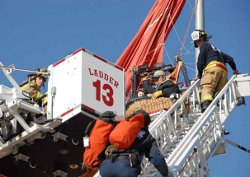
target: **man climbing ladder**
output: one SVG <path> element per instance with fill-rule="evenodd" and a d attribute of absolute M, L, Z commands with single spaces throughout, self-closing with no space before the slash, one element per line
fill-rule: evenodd
<path fill-rule="evenodd" d="M 237 71 L 236 65 L 232 57 L 222 52 L 217 48 L 213 45 L 209 43 L 209 39 L 212 37 L 206 34 L 205 31 L 199 30 L 195 30 L 191 35 L 192 39 L 194 43 L 194 47 L 200 49 L 200 51 L 197 62 L 198 76 L 201 80 L 201 106 L 202 110 L 200 111 L 204 112 L 209 105 L 217 94 L 219 93 L 228 81 L 228 72 L 225 64 L 227 63 L 230 65 L 234 72 L 234 74 L 238 74 L 238 69 Z"/>

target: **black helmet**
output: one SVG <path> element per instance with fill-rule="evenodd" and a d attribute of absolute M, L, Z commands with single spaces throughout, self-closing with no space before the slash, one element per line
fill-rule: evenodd
<path fill-rule="evenodd" d="M 106 122 L 113 123 L 114 123 L 114 117 L 117 115 L 112 111 L 107 111 L 103 112 L 102 114 L 100 114 L 99 118 L 104 121 Z"/>

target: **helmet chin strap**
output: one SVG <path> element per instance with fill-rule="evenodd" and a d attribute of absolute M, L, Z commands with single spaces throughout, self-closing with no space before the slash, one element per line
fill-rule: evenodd
<path fill-rule="evenodd" d="M 197 41 L 194 41 L 194 47 L 197 48 L 198 48 Z"/>
<path fill-rule="evenodd" d="M 199 40 L 195 41 L 194 42 L 194 47 L 197 48 L 199 47 L 197 43 L 199 41 L 203 41 L 203 43 L 206 42 L 210 41 L 209 40 L 209 38 L 205 37 L 207 38 L 203 38 Z"/>

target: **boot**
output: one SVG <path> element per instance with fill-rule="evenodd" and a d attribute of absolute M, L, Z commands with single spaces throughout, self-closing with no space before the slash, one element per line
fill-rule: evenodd
<path fill-rule="evenodd" d="M 208 107 L 212 101 L 206 101 L 202 103 L 201 106 L 201 112 L 203 113 Z"/>

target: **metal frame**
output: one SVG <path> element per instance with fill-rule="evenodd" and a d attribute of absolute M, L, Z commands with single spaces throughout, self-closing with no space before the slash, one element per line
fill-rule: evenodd
<path fill-rule="evenodd" d="M 224 141 L 223 126 L 233 109 L 237 106 L 240 93 L 236 92 L 235 85 L 237 80 L 242 80 L 242 77 L 245 77 L 244 81 L 249 82 L 250 79 L 245 75 L 238 75 L 237 77 L 234 75 L 213 101 L 204 113 L 201 113 L 200 107 L 199 80 L 195 81 L 191 86 L 171 108 L 167 111 L 162 112 L 158 117 L 151 125 L 149 130 L 156 139 L 171 171 L 175 177 L 209 177 L 208 160 L 213 156 L 224 152 Z M 158 173 L 156 169 L 145 159 L 142 164 L 142 172 L 141 176 L 146 177 L 152 176 Z"/>

